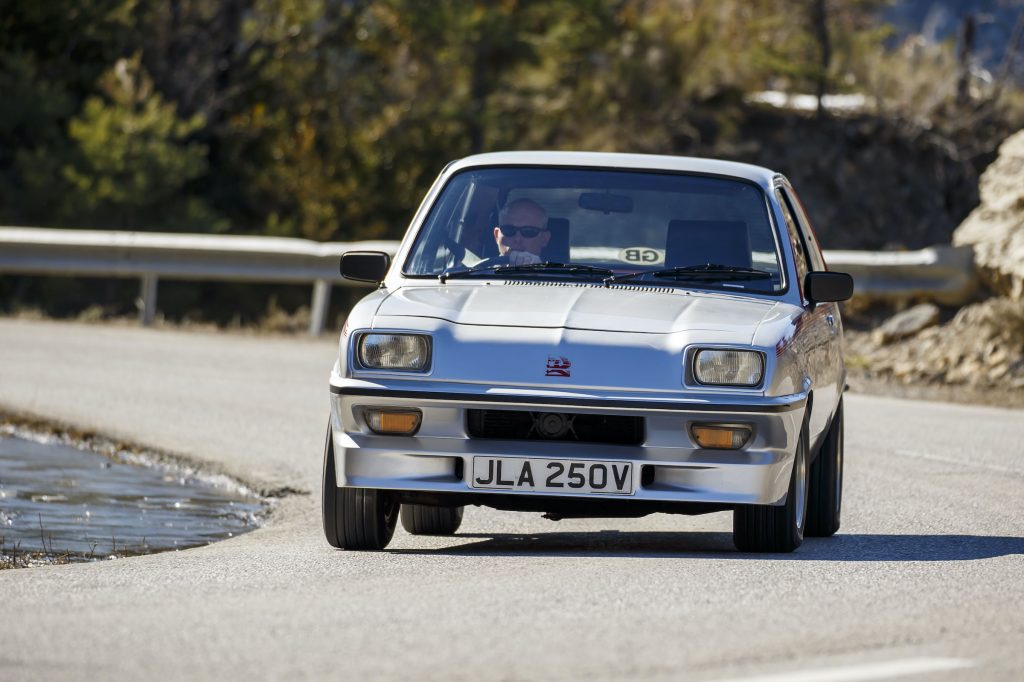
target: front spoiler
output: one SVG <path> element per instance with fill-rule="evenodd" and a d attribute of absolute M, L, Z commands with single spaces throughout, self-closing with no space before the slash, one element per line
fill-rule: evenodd
<path fill-rule="evenodd" d="M 478 490 L 469 484 L 473 456 L 501 456 L 632 461 L 635 494 L 621 500 L 705 503 L 727 505 L 784 503 L 806 402 L 806 393 L 782 397 L 731 396 L 714 400 L 704 396 L 669 399 L 665 396 L 617 393 L 600 395 L 526 388 L 516 391 L 483 387 L 436 390 L 404 385 L 393 386 L 355 380 L 331 386 L 333 441 L 338 485 L 426 493 L 465 493 L 500 500 L 500 508 L 516 508 L 515 498 L 523 498 L 523 508 L 528 508 L 526 493 L 501 490 Z M 643 416 L 646 434 L 642 444 L 630 446 L 558 441 L 477 439 L 467 436 L 466 408 L 601 413 Z M 379 436 L 369 431 L 356 408 L 371 406 L 419 408 L 424 415 L 420 431 L 413 437 Z M 743 450 L 710 450 L 699 448 L 689 437 L 690 421 L 752 424 L 755 435 Z M 580 493 L 528 493 L 533 497 L 598 500 L 604 497 Z"/>

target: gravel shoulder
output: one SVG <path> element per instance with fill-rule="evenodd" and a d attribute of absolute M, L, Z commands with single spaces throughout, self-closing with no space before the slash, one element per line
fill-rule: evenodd
<path fill-rule="evenodd" d="M 1024 409 L 1024 390 L 1005 387 L 978 387 L 947 385 L 928 383 L 907 383 L 860 368 L 848 368 L 848 382 L 850 393 L 867 396 L 880 396 L 922 401 L 933 401 L 966 405 L 974 405 L 1016 409 Z"/>

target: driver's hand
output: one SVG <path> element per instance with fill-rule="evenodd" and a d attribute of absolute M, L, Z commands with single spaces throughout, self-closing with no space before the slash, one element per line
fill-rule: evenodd
<path fill-rule="evenodd" d="M 541 262 L 540 257 L 532 253 L 525 251 L 510 251 L 507 253 L 509 265 L 524 265 L 537 263 Z"/>

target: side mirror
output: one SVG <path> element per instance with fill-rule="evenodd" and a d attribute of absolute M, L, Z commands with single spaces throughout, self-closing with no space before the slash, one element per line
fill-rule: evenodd
<path fill-rule="evenodd" d="M 377 284 L 383 280 L 389 268 L 391 259 L 388 254 L 381 252 L 349 252 L 341 255 L 340 266 L 340 273 L 346 279 Z"/>
<path fill-rule="evenodd" d="M 803 291 L 805 297 L 813 304 L 827 302 L 838 302 L 848 300 L 853 294 L 854 280 L 849 274 L 837 272 L 816 271 L 806 274 Z"/>

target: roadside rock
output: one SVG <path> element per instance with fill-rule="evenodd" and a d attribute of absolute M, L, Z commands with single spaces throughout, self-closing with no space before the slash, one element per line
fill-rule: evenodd
<path fill-rule="evenodd" d="M 889 319 L 872 333 L 873 340 L 877 343 L 883 345 L 918 334 L 920 331 L 938 324 L 940 312 L 938 307 L 929 303 L 923 303 L 897 314 Z"/>
<path fill-rule="evenodd" d="M 880 328 L 873 332 L 848 330 L 846 336 L 847 366 L 864 371 L 868 376 L 895 382 L 902 385 L 959 386 L 975 389 L 1000 389 L 1011 392 L 1024 388 L 1024 301 L 1002 297 L 963 307 L 953 319 L 943 325 L 922 328 L 913 335 L 881 342 Z M 894 321 L 898 315 L 889 320 L 886 325 Z"/>
<path fill-rule="evenodd" d="M 980 180 L 981 203 L 953 233 L 954 245 L 973 245 L 979 273 L 986 286 L 998 295 L 1024 301 L 1024 129 L 1006 139 L 1000 147 L 999 156 L 984 172 Z"/>

